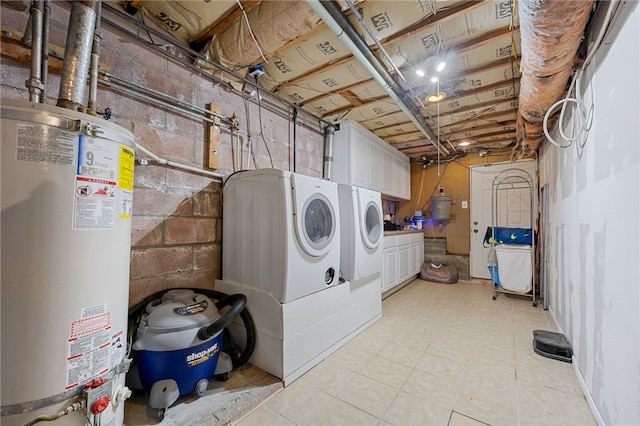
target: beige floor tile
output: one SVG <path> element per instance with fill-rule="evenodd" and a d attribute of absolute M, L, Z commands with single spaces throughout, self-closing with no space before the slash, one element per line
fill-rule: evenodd
<path fill-rule="evenodd" d="M 466 360 L 458 360 L 440 356 L 429 353 L 425 353 L 416 364 L 415 369 L 435 376 L 444 377 L 454 380 L 459 381 L 464 374 L 467 362 Z"/>
<path fill-rule="evenodd" d="M 359 335 L 347 343 L 344 347 L 346 350 L 351 351 L 362 353 L 366 353 L 374 355 L 378 353 L 382 346 L 378 341 L 370 339 L 366 336 Z"/>
<path fill-rule="evenodd" d="M 398 345 L 398 344 L 392 342 L 388 342 L 378 353 L 377 356 L 412 368 L 415 367 L 425 352 Z"/>
<path fill-rule="evenodd" d="M 296 425 L 284 417 L 264 405 L 262 405 L 247 416 L 245 418 L 234 424 L 234 426 L 262 426 L 266 425 L 277 426 L 294 426 Z"/>
<path fill-rule="evenodd" d="M 299 380 L 284 389 L 265 403 L 266 406 L 283 417 L 298 425 L 302 425 L 306 424 L 318 415 L 326 411 L 330 403 L 334 399 L 330 395 L 318 389 L 303 381 Z"/>
<path fill-rule="evenodd" d="M 308 422 L 306 425 L 330 425 L 343 426 L 347 425 L 358 426 L 376 425 L 381 420 L 376 417 L 340 400 L 334 399 L 324 412 L 319 414 Z"/>
<path fill-rule="evenodd" d="M 487 424 L 453 411 L 449 421 L 448 426 L 480 426 Z"/>
<path fill-rule="evenodd" d="M 518 406 L 519 424 L 524 425 L 595 425 L 596 421 L 591 414 L 585 399 L 583 396 L 572 393 L 568 393 L 541 386 L 532 385 L 525 383 L 518 383 Z"/>
<path fill-rule="evenodd" d="M 383 317 L 360 335 L 271 399 L 240 422 L 239 426 L 264 425 L 377 425 L 386 426 L 447 424 L 451 426 L 470 425 L 527 425 L 531 424 L 588 425 L 596 424 L 583 396 L 572 365 L 542 357 L 532 350 L 533 329 L 556 330 L 549 312 L 531 306 L 531 299 L 500 295 L 494 302 L 490 285 L 483 281 L 450 285 L 437 284 L 418 280 L 383 301 Z"/>
<path fill-rule="evenodd" d="M 330 357 L 313 368 L 299 379 L 304 382 L 331 395 L 337 395 L 348 382 L 355 376 L 355 372 L 345 367 L 335 358 Z"/>
<path fill-rule="evenodd" d="M 454 411 L 483 423 L 490 424 L 496 426 L 501 425 L 512 426 L 517 424 L 517 412 L 515 400 L 515 394 L 510 397 L 507 395 L 495 395 L 490 388 L 486 388 L 482 394 L 469 394 L 462 390 L 458 396 L 454 407 Z"/>
<path fill-rule="evenodd" d="M 405 382 L 412 371 L 412 368 L 393 361 L 376 356 L 366 364 L 366 366 L 359 372 L 365 376 L 398 389 L 402 387 Z"/>
<path fill-rule="evenodd" d="M 369 361 L 375 357 L 375 355 L 367 353 L 361 353 L 357 351 L 352 350 L 348 347 L 344 347 L 336 351 L 332 356 L 332 358 L 339 362 L 341 366 L 356 372 L 361 371 Z"/>
<path fill-rule="evenodd" d="M 391 386 L 382 383 L 362 375 L 358 374 L 338 393 L 337 397 L 345 402 L 381 419 L 390 405 L 399 391 Z"/>
<path fill-rule="evenodd" d="M 425 425 L 447 425 L 451 412 L 451 408 L 430 401 L 419 398 L 405 392 L 400 392 L 395 399 L 387 411 L 384 420 L 390 424 L 399 426 L 410 425 L 422 426 Z"/>
<path fill-rule="evenodd" d="M 407 380 L 402 389 L 403 391 L 423 400 L 434 402 L 446 407 L 453 408 L 458 391 L 458 382 L 460 381 L 444 376 L 435 376 L 418 370 L 414 370 Z"/>

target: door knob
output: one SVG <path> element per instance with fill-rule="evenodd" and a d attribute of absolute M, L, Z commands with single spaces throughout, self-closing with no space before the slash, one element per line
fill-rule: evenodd
<path fill-rule="evenodd" d="M 478 225 L 478 222 L 476 221 L 474 221 L 474 225 Z"/>
<path fill-rule="evenodd" d="M 479 231 L 476 229 L 474 229 L 473 232 L 476 233 Z"/>

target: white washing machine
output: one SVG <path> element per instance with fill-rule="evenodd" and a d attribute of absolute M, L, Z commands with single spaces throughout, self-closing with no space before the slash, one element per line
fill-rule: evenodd
<path fill-rule="evenodd" d="M 262 169 L 231 174 L 223 186 L 223 280 L 266 291 L 282 304 L 339 284 L 340 250 L 340 239 L 338 194 L 337 183 L 277 169 Z"/>
<path fill-rule="evenodd" d="M 380 278 L 383 255 L 382 243 L 383 235 L 383 219 L 381 199 L 381 193 L 359 187 L 339 183 L 338 188 L 340 208 L 341 252 L 340 270 L 344 279 L 350 281 L 357 281 L 365 279 Z"/>

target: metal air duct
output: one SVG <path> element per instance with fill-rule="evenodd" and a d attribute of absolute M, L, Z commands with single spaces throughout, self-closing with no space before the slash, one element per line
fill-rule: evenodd
<path fill-rule="evenodd" d="M 522 76 L 520 82 L 520 91 L 517 124 L 517 141 L 514 154 L 528 154 L 534 152 L 545 138 L 542 126 L 544 116 L 549 107 L 562 97 L 577 60 L 577 50 L 583 38 L 584 30 L 593 6 L 593 0 L 579 1 L 549 0 L 519 0 L 518 11 L 522 43 Z"/>
<path fill-rule="evenodd" d="M 57 106 L 77 110 L 81 108 L 84 97 L 91 56 L 91 50 L 98 6 L 97 1 L 74 1 L 71 10 L 65 47 L 64 60 Z"/>

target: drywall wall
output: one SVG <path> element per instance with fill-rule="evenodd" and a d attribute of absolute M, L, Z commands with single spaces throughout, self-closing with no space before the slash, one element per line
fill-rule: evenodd
<path fill-rule="evenodd" d="M 614 29 L 587 69 L 582 84 L 586 106 L 593 104 L 594 117 L 592 126 L 582 148 L 574 146 L 562 149 L 545 144 L 540 157 L 540 185 L 549 184 L 550 190 L 549 246 L 550 308 L 559 325 L 573 347 L 577 371 L 596 409 L 596 417 L 605 424 L 622 425 L 640 424 L 640 207 L 640 123 L 640 9 L 634 1 L 618 18 Z M 567 127 L 578 124 L 574 106 Z"/>
<path fill-rule="evenodd" d="M 221 277 L 222 225 L 221 185 L 210 177 L 152 164 L 145 166 L 137 164 L 135 168 L 135 181 L 133 201 L 130 304 L 134 304 L 150 294 L 174 287 L 213 288 L 214 279 Z M 312 131 L 310 126 L 297 128 L 297 144 L 293 144 L 293 127 L 288 120 L 263 109 L 260 118 L 256 103 L 248 102 L 202 75 L 184 68 L 123 33 L 103 23 L 102 30 L 103 40 L 100 62 L 110 67 L 112 74 L 161 92 L 202 108 L 209 102 L 219 105 L 223 115 L 237 114 L 243 136 L 243 168 L 247 163 L 247 132 L 253 142 L 253 154 L 248 168 L 270 167 L 270 155 L 276 168 L 291 170 L 294 148 L 297 161 L 296 172 L 321 177 L 323 165 L 323 133 Z M 115 123 L 133 132 L 138 143 L 164 158 L 198 168 L 205 164 L 205 123 L 201 120 L 154 106 L 133 96 L 128 96 L 100 87 L 97 98 L 99 108 L 111 107 Z M 29 76 L 30 65 L 3 57 L 0 63 L 2 98 L 29 99 L 25 83 Z M 23 31 L 27 23 L 29 2 L 2 2 L 0 14 L 2 28 Z M 52 2 L 50 44 L 64 48 L 70 5 L 64 2 Z M 227 131 L 223 129 L 220 143 L 220 169 L 225 174 L 233 172 L 232 142 L 236 139 Z M 58 95 L 60 75 L 50 73 L 45 102 L 54 106 Z"/>

